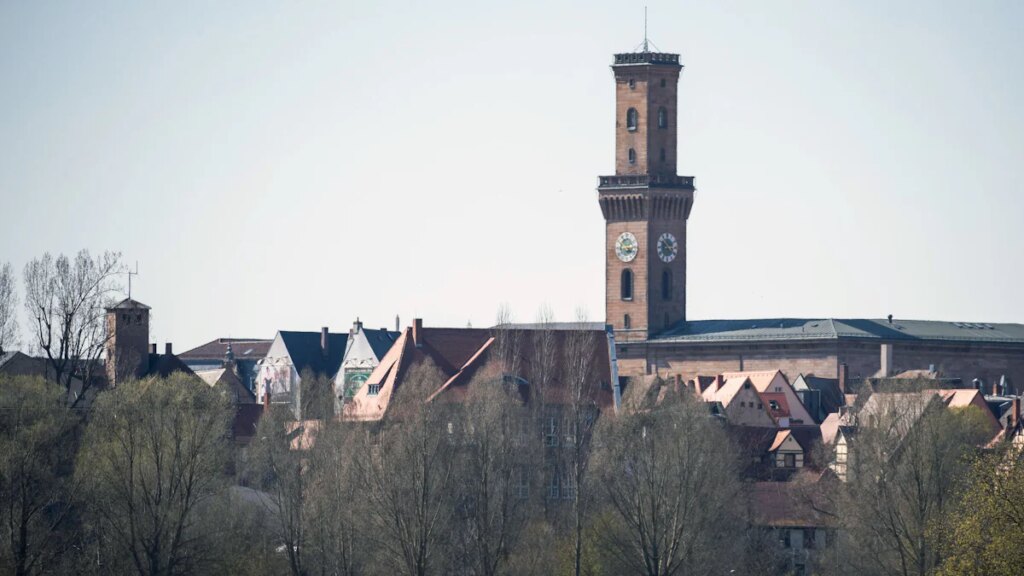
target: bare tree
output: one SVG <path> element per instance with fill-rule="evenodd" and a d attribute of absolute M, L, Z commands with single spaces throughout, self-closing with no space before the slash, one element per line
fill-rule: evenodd
<path fill-rule="evenodd" d="M 376 539 L 364 531 L 366 511 L 362 504 L 363 486 L 359 481 L 355 460 L 363 456 L 357 452 L 359 444 L 354 441 L 360 431 L 361 425 L 327 421 L 317 435 L 316 443 L 307 456 L 310 478 L 307 484 L 309 491 L 306 536 L 308 552 L 305 560 L 314 573 L 344 576 L 353 576 L 367 572 L 367 544 Z"/>
<path fill-rule="evenodd" d="M 455 482 L 455 424 L 451 418 L 450 407 L 438 401 L 426 402 L 427 396 L 444 382 L 437 367 L 425 363 L 413 368 L 405 377 L 401 389 L 395 391 L 389 411 L 390 420 L 378 434 L 379 444 L 370 443 L 363 451 L 369 455 L 358 460 L 363 467 L 362 475 L 365 483 L 369 517 L 378 537 L 377 557 L 386 569 L 411 576 L 445 573 L 451 539 L 451 522 L 456 501 Z"/>
<path fill-rule="evenodd" d="M 92 384 L 108 337 L 104 320 L 105 309 L 118 287 L 114 277 L 122 271 L 119 253 L 106 252 L 94 259 L 87 250 L 81 250 L 72 261 L 62 254 L 55 258 L 48 253 L 27 263 L 24 271 L 25 305 L 31 320 L 33 337 L 36 345 L 45 355 L 53 377 L 72 395 L 76 379 L 80 382 L 81 388 L 72 400 L 77 403 Z"/>
<path fill-rule="evenodd" d="M 288 407 L 282 405 L 273 408 L 260 419 L 249 457 L 250 465 L 249 474 L 255 477 L 255 484 L 269 495 L 269 499 L 263 501 L 270 519 L 269 526 L 278 541 L 283 546 L 291 573 L 295 576 L 301 576 L 306 573 L 304 558 L 306 547 L 307 510 L 309 497 L 308 478 L 303 463 L 304 455 L 299 442 L 293 442 L 297 437 L 307 433 L 304 426 L 313 424 L 302 422 L 290 425 L 291 421 Z"/>
<path fill-rule="evenodd" d="M 744 526 L 735 504 L 739 499 L 737 456 L 720 424 L 713 421 L 706 407 L 686 393 L 668 388 L 658 381 L 652 385 L 651 394 L 633 400 L 622 415 L 603 419 L 597 451 L 596 482 L 607 513 L 602 514 L 598 531 L 607 562 L 618 573 L 634 573 L 652 576 L 669 576 L 675 574 L 714 574 L 724 561 L 735 559 L 729 548 L 737 542 Z"/>
<path fill-rule="evenodd" d="M 462 500 L 456 531 L 464 560 L 461 573 L 488 576 L 503 573 L 507 567 L 510 554 L 517 546 L 528 519 L 532 473 L 538 454 L 538 444 L 522 432 L 521 420 L 527 413 L 524 403 L 528 386 L 516 379 L 503 378 L 498 381 L 486 378 L 471 385 L 461 421 L 464 439 L 460 447 L 457 484 Z"/>
<path fill-rule="evenodd" d="M 111 551 L 103 561 L 111 572 L 130 572 L 151 576 L 195 573 L 211 559 L 204 554 L 209 534 L 203 533 L 197 520 L 205 504 L 214 502 L 223 485 L 223 475 L 228 462 L 227 427 L 231 417 L 230 403 L 222 394 L 196 379 L 177 374 L 165 379 L 150 379 L 125 383 L 97 398 L 79 457 L 76 473 L 86 482 L 88 511 Z"/>
<path fill-rule="evenodd" d="M 65 530 L 76 493 L 76 485 L 70 474 L 76 446 L 74 431 L 80 423 L 77 415 L 66 406 L 59 387 L 38 377 L 7 377 L 0 375 L 0 459 L 0 533 L 3 537 L 3 544 L 0 548 L 0 567 L 9 565 L 12 573 L 19 576 L 42 573 L 50 562 L 67 548 L 69 538 Z"/>
<path fill-rule="evenodd" d="M 941 563 L 942 535 L 931 530 L 955 507 L 955 497 L 969 469 L 968 455 L 990 436 L 978 408 L 948 409 L 937 396 L 927 393 L 875 394 L 858 416 L 860 425 L 851 449 L 847 489 L 839 509 L 846 537 L 840 548 L 846 556 L 841 564 L 856 574 L 900 574 L 904 576 L 929 574 Z"/>
<path fill-rule="evenodd" d="M 9 350 L 17 344 L 18 328 L 17 314 L 16 314 L 18 299 L 11 263 L 4 263 L 0 268 L 0 354 L 3 354 L 5 350 Z"/>
<path fill-rule="evenodd" d="M 598 413 L 596 400 L 599 385 L 596 378 L 595 355 L 596 335 L 592 330 L 588 330 L 585 313 L 578 309 L 576 327 L 567 334 L 565 339 L 563 360 L 564 380 L 567 402 L 564 407 L 563 432 L 567 440 L 564 463 L 571 491 L 573 534 L 574 575 L 580 576 L 582 569 L 585 524 L 590 493 L 585 482 L 590 460 L 590 440 Z"/>

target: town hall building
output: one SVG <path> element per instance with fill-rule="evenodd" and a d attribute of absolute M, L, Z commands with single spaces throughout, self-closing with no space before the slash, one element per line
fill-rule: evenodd
<path fill-rule="evenodd" d="M 677 175 L 678 85 L 682 67 L 678 54 L 645 52 L 615 54 L 612 68 L 615 85 L 615 174 L 599 177 L 598 200 L 606 224 L 605 251 L 606 323 L 614 328 L 619 371 L 621 376 L 657 375 L 692 377 L 738 371 L 780 370 L 792 381 L 802 374 L 835 379 L 843 369 L 851 382 L 916 369 L 931 369 L 948 378 L 994 382 L 1005 376 L 1019 388 L 1024 386 L 1024 325 L 894 319 L 777 318 L 745 320 L 694 320 L 687 318 L 687 224 L 695 199 L 695 178 Z"/>

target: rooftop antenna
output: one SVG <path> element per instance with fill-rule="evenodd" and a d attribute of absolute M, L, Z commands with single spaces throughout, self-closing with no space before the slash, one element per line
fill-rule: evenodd
<path fill-rule="evenodd" d="M 648 52 L 648 34 L 647 30 L 648 26 L 647 7 L 645 4 L 644 9 L 644 35 L 643 48 L 643 52 Z"/>
<path fill-rule="evenodd" d="M 127 272 L 128 276 L 128 299 L 131 300 L 132 275 L 139 275 L 138 268 L 138 263 L 136 260 L 134 273 L 130 268 Z"/>

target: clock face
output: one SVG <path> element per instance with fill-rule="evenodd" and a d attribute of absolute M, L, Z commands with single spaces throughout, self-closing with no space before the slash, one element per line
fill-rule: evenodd
<path fill-rule="evenodd" d="M 623 232 L 618 238 L 615 245 L 616 256 L 623 262 L 629 262 L 635 259 L 637 255 L 639 246 L 635 236 L 629 232 Z"/>
<path fill-rule="evenodd" d="M 666 263 L 672 262 L 675 258 L 678 252 L 678 243 L 675 237 L 669 233 L 664 233 L 659 238 L 657 244 L 657 252 L 660 259 Z"/>

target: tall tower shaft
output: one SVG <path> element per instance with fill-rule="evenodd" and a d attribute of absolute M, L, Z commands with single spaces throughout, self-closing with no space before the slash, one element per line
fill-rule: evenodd
<path fill-rule="evenodd" d="M 686 319 L 686 225 L 694 198 L 694 177 L 677 175 L 678 80 L 682 67 L 677 54 L 644 52 L 616 54 L 613 69 L 616 89 L 616 128 L 615 175 L 599 177 L 598 198 L 606 223 L 606 322 L 614 327 L 621 341 L 643 340 Z"/>

